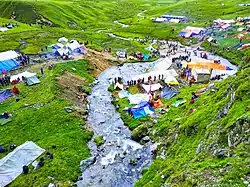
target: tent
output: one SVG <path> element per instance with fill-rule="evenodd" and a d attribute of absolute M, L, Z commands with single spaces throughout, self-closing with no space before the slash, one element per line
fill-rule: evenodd
<path fill-rule="evenodd" d="M 2 28 L 1 26 L 0 31 L 3 32 L 10 30 L 7 28 Z"/>
<path fill-rule="evenodd" d="M 61 43 L 68 42 L 68 39 L 64 37 L 62 37 L 58 39 L 59 40 L 57 41 Z"/>
<path fill-rule="evenodd" d="M 63 48 L 65 46 L 63 44 L 59 43 L 52 45 L 52 48 L 55 49 Z"/>
<path fill-rule="evenodd" d="M 148 85 L 142 84 L 142 88 L 148 93 L 151 91 L 155 91 L 160 89 L 161 88 L 162 88 L 161 84 L 157 83 L 157 84 Z"/>
<path fill-rule="evenodd" d="M 146 94 L 136 94 L 132 95 L 129 95 L 128 97 L 130 104 L 138 104 L 142 102 L 148 102 L 150 99 L 150 95 Z"/>
<path fill-rule="evenodd" d="M 143 102 L 138 105 L 134 107 L 128 109 L 128 111 L 132 114 L 135 119 L 137 119 L 145 116 L 150 115 L 154 113 L 154 109 L 152 108 L 148 102 Z"/>
<path fill-rule="evenodd" d="M 161 97 L 164 98 L 169 99 L 173 97 L 179 93 L 177 92 L 176 92 L 166 87 L 162 90 L 161 95 Z"/>
<path fill-rule="evenodd" d="M 39 84 L 40 82 L 40 81 L 36 76 L 33 76 L 26 78 L 26 82 L 28 86 L 34 85 L 35 84 Z"/>
<path fill-rule="evenodd" d="M 207 62 L 200 62 L 192 63 L 188 63 L 188 68 L 201 69 L 211 69 L 226 70 L 231 68 L 217 63 L 214 63 L 212 60 L 211 62 L 209 61 Z"/>
<path fill-rule="evenodd" d="M 70 43 L 66 44 L 66 47 L 73 52 L 75 52 L 75 50 L 76 50 L 80 47 L 81 47 L 79 43 L 75 40 L 71 40 Z"/>
<path fill-rule="evenodd" d="M 26 71 L 24 72 L 23 72 L 19 74 L 11 76 L 10 81 L 17 80 L 19 78 L 21 81 L 23 76 L 24 77 L 28 78 L 37 75 L 35 73 L 31 73 Z"/>
<path fill-rule="evenodd" d="M 6 90 L 0 90 L 0 102 L 4 101 L 4 100 L 8 99 L 8 98 L 13 96 L 13 94 L 12 94 L 10 89 Z"/>
<path fill-rule="evenodd" d="M 155 108 L 159 108 L 163 106 L 163 105 L 160 99 L 156 99 L 158 100 L 152 102 L 152 107 Z"/>
<path fill-rule="evenodd" d="M 25 165 L 28 165 L 33 162 L 36 158 L 40 156 L 45 150 L 36 145 L 34 142 L 28 141 L 23 144 L 17 147 L 16 149 L 0 160 L 0 185 L 1 187 L 6 186 L 12 182 L 14 180 L 23 172 L 23 168 L 21 168 Z"/>
<path fill-rule="evenodd" d="M 211 73 L 209 69 L 193 69 L 193 73 L 191 74 L 193 74 L 195 78 L 197 83 L 208 83 L 210 81 Z"/>
<path fill-rule="evenodd" d="M 0 53 L 0 70 L 10 71 L 11 70 L 19 66 L 19 64 L 16 60 L 16 59 L 19 55 L 14 51 L 8 51 Z"/>
<path fill-rule="evenodd" d="M 166 76 L 165 83 L 166 83 L 170 85 L 179 85 L 179 83 L 175 77 L 173 76 L 168 76 L 167 78 Z"/>
<path fill-rule="evenodd" d="M 123 90 L 118 93 L 119 98 L 127 98 L 130 96 L 128 95 L 132 95 L 126 90 Z"/>

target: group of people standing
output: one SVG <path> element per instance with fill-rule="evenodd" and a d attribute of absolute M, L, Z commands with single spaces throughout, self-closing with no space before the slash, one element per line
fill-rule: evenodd
<path fill-rule="evenodd" d="M 10 77 L 11 76 L 5 75 L 1 77 L 0 78 L 0 85 L 3 86 L 9 86 L 11 84 Z"/>
<path fill-rule="evenodd" d="M 22 55 L 18 57 L 18 60 L 21 64 L 23 66 L 30 64 L 30 57 L 27 55 Z"/>

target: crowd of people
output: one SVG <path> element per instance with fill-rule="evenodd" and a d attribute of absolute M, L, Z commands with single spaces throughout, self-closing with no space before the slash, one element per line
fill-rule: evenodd
<path fill-rule="evenodd" d="M 30 64 L 30 57 L 27 55 L 20 55 L 18 58 L 18 60 L 21 64 L 23 66 Z"/>
<path fill-rule="evenodd" d="M 5 75 L 1 77 L 0 78 L 0 84 L 2 87 L 5 86 L 9 86 L 11 84 L 10 77 L 11 76 Z"/>

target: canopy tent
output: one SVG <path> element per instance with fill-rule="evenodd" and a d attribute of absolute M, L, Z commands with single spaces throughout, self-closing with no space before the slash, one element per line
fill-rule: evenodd
<path fill-rule="evenodd" d="M 164 98 L 169 99 L 173 97 L 179 93 L 177 92 L 172 90 L 166 87 L 162 90 L 161 95 L 161 97 Z"/>
<path fill-rule="evenodd" d="M 213 61 L 210 61 L 206 62 L 202 62 L 190 63 L 186 64 L 188 65 L 188 68 L 201 69 L 210 69 L 225 70 L 231 70 L 231 68 L 217 63 L 214 63 Z"/>
<path fill-rule="evenodd" d="M 138 105 L 134 107 L 129 108 L 128 111 L 132 114 L 135 119 L 137 119 L 145 116 L 150 115 L 154 113 L 154 109 L 152 108 L 148 102 L 143 102 Z"/>
<path fill-rule="evenodd" d="M 29 86 L 33 85 L 41 83 L 40 82 L 40 81 L 36 76 L 32 76 L 27 78 L 26 79 L 26 84 Z"/>
<path fill-rule="evenodd" d="M 19 63 L 15 60 L 19 55 L 14 51 L 8 51 L 0 53 L 0 70 L 10 71 L 11 70 L 19 66 Z"/>
<path fill-rule="evenodd" d="M 0 90 L 0 102 L 4 101 L 4 100 L 8 99 L 8 98 L 13 96 L 13 94 L 12 94 L 10 89 L 6 89 L 8 90 Z"/>
<path fill-rule="evenodd" d="M 31 73 L 26 71 L 24 72 L 23 72 L 19 74 L 11 76 L 10 81 L 17 80 L 19 78 L 21 81 L 23 76 L 24 77 L 28 78 L 33 76 L 37 74 L 33 73 Z"/>
<path fill-rule="evenodd" d="M 14 180 L 23 172 L 23 168 L 21 168 L 25 165 L 28 165 L 33 162 L 36 158 L 40 156 L 45 150 L 36 145 L 34 142 L 28 141 L 23 144 L 17 147 L 16 149 L 0 160 L 0 185 L 1 187 L 6 186 L 12 182 Z"/>
<path fill-rule="evenodd" d="M 68 39 L 64 37 L 62 37 L 58 39 L 59 40 L 57 41 L 61 43 L 68 42 Z"/>
<path fill-rule="evenodd" d="M 152 76 L 150 77 L 154 78 L 156 75 L 157 80 L 160 74 L 161 77 L 163 74 L 163 78 L 165 78 L 169 76 L 178 76 L 177 72 L 173 69 L 169 69 L 171 70 L 157 71 L 152 71 L 148 73 L 137 75 L 132 77 L 132 80 L 137 80 L 141 79 L 142 81 L 143 77 L 146 83 L 148 81 L 148 77 Z"/>
<path fill-rule="evenodd" d="M 66 44 L 67 49 L 68 48 L 73 52 L 80 47 L 80 44 L 75 40 L 71 40 L 70 43 Z"/>
<path fill-rule="evenodd" d="M 165 83 L 166 83 L 170 85 L 179 85 L 179 83 L 175 77 L 173 76 L 168 76 L 167 78 L 166 76 Z"/>
<path fill-rule="evenodd" d="M 147 84 L 142 84 L 142 88 L 148 93 L 151 91 L 155 91 L 160 89 L 161 88 L 162 88 L 161 84 L 157 83 L 158 84 L 145 85 Z"/>
<path fill-rule="evenodd" d="M 142 102 L 148 102 L 150 99 L 150 95 L 146 94 L 136 94 L 132 95 L 129 95 L 128 97 L 130 104 L 138 104 Z"/>

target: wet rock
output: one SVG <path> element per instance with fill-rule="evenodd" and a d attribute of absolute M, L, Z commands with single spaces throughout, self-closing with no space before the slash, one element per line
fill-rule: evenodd
<path fill-rule="evenodd" d="M 149 142 L 150 140 L 149 136 L 145 136 L 142 140 L 145 142 Z"/>
<path fill-rule="evenodd" d="M 82 172 L 90 165 L 94 163 L 96 161 L 96 157 L 91 157 L 85 160 L 81 161 L 80 166 Z"/>
<path fill-rule="evenodd" d="M 135 129 L 133 130 L 131 135 L 132 139 L 139 142 L 143 137 L 147 136 L 148 131 L 146 125 L 143 124 L 141 125 Z"/>
<path fill-rule="evenodd" d="M 50 187 L 56 187 L 55 184 L 51 183 L 47 186 Z"/>
<path fill-rule="evenodd" d="M 214 155 L 218 157 L 219 158 L 227 157 L 228 155 L 228 154 L 227 150 L 223 149 L 218 149 L 214 151 Z"/>

